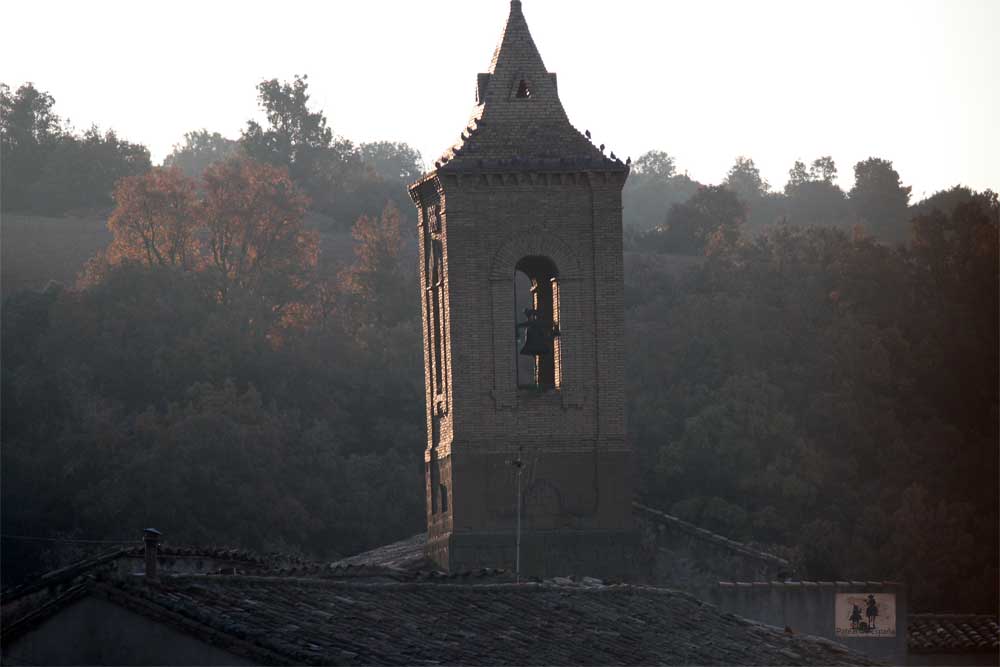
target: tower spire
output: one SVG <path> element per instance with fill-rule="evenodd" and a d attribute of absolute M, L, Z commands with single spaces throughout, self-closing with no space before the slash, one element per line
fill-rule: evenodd
<path fill-rule="evenodd" d="M 492 74 L 497 74 L 510 67 L 534 70 L 535 73 L 543 73 L 547 71 L 531 35 L 523 13 L 520 0 L 511 0 L 509 15 L 494 53 L 488 72 Z"/>
<path fill-rule="evenodd" d="M 523 12 L 521 0 L 511 0 L 509 14 L 487 70 L 477 76 L 476 104 L 468 122 L 459 139 L 435 163 L 435 168 L 447 171 L 482 169 L 499 161 L 516 161 L 523 166 L 569 160 L 586 168 L 625 169 L 603 155 L 584 135 L 575 129 L 569 120 L 559 98 L 556 74 L 548 71 L 533 39 Z"/>

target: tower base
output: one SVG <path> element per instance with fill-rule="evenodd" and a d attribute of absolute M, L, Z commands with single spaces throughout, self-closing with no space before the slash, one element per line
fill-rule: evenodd
<path fill-rule="evenodd" d="M 614 531 L 585 531 L 554 530 L 550 531 L 522 531 L 520 553 L 521 575 L 525 577 L 587 576 L 604 579 L 631 580 L 639 577 L 638 550 L 638 533 L 630 530 Z M 499 568 L 514 571 L 516 563 L 516 536 L 513 532 L 473 532 L 451 533 L 428 539 L 425 554 L 443 570 L 451 573 L 488 568 Z"/>

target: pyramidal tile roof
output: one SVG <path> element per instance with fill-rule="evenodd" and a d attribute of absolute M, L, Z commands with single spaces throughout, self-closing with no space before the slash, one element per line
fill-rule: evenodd
<path fill-rule="evenodd" d="M 435 162 L 436 171 L 457 171 L 501 169 L 561 169 L 572 168 L 614 170 L 628 170 L 620 160 L 612 160 L 571 124 L 559 98 L 555 73 L 548 72 L 532 37 L 519 0 L 512 0 L 509 15 L 487 72 L 478 75 L 476 105 L 461 138 Z"/>

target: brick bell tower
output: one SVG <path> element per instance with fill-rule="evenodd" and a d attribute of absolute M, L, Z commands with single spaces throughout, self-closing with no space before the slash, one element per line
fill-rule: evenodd
<path fill-rule="evenodd" d="M 547 71 L 529 32 L 519 0 L 512 0 L 508 19 L 488 71 L 478 75 L 476 106 L 459 142 L 446 151 L 433 170 L 408 188 L 419 212 L 427 435 L 425 456 L 428 534 L 427 555 L 448 571 L 485 567 L 514 568 L 518 502 L 516 462 L 521 462 L 521 569 L 525 575 L 629 576 L 636 538 L 632 525 L 631 452 L 625 441 L 623 381 L 623 276 L 621 191 L 630 169 L 619 160 L 609 158 L 571 125 L 558 97 L 556 75 Z"/>

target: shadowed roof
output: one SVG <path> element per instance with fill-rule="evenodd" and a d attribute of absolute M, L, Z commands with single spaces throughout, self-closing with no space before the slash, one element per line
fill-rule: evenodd
<path fill-rule="evenodd" d="M 265 577 L 172 576 L 160 586 L 147 586 L 140 580 L 101 584 L 99 594 L 142 613 L 187 626 L 187 631 L 232 650 L 239 646 L 244 654 L 267 656 L 268 662 L 299 664 L 509 664 L 536 665 L 684 664 L 860 665 L 881 664 L 824 638 L 787 635 L 780 630 L 726 613 L 685 593 L 643 586 L 559 583 L 500 584 L 412 583 L 380 583 Z"/>

